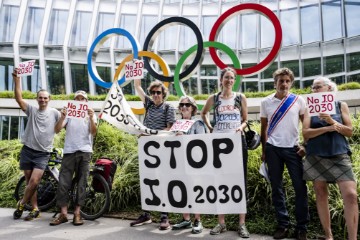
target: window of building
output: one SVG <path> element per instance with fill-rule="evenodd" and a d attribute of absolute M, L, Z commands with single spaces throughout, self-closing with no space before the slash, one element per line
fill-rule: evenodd
<path fill-rule="evenodd" d="M 0 91 L 11 91 L 13 90 L 13 86 L 12 73 L 14 69 L 14 63 L 12 58 L 0 58 L 0 79 L 3 79 L 1 80 L 0 81 Z"/>
<path fill-rule="evenodd" d="M 72 88 L 72 92 L 76 92 L 78 90 L 84 90 L 85 92 L 89 92 L 89 87 L 88 74 L 87 65 L 77 64 L 71 64 L 71 74 Z"/>
<path fill-rule="evenodd" d="M 160 52 L 162 50 L 174 50 L 176 49 L 176 45 L 178 41 L 178 32 L 179 26 L 177 25 L 171 26 L 167 25 L 166 28 L 161 31 L 158 37 L 159 48 Z M 166 19 L 170 17 L 171 16 L 163 16 L 163 19 Z"/>
<path fill-rule="evenodd" d="M 64 34 L 66 30 L 67 21 L 69 13 L 67 10 L 52 9 L 50 20 L 48 27 L 47 34 L 45 42 L 46 45 L 63 45 L 64 43 L 65 34 Z"/>
<path fill-rule="evenodd" d="M 202 87 L 202 94 L 211 94 L 215 93 L 219 91 L 218 86 L 218 80 L 216 79 L 201 79 Z"/>
<path fill-rule="evenodd" d="M 257 46 L 257 37 L 258 31 L 257 18 L 257 14 L 242 14 L 241 17 L 241 31 L 240 35 L 241 43 L 241 48 L 243 49 L 256 48 Z"/>
<path fill-rule="evenodd" d="M 185 26 L 180 26 L 180 33 L 179 50 L 181 51 L 185 51 L 196 44 L 197 44 L 197 42 L 196 37 L 194 33 L 189 27 Z M 195 23 L 197 22 L 197 17 L 193 17 L 187 16 L 185 17 Z M 205 38 L 204 35 L 203 37 Z M 205 39 L 204 40 L 205 42 Z"/>
<path fill-rule="evenodd" d="M 47 61 L 47 75 L 48 91 L 52 94 L 64 94 L 66 93 L 65 84 L 64 67 L 64 63 L 62 62 L 51 61 Z"/>
<path fill-rule="evenodd" d="M 27 90 L 32 92 L 36 92 L 43 88 L 41 80 L 41 77 L 39 64 L 39 60 L 36 60 L 35 63 L 32 75 L 22 77 L 22 90 Z M 28 61 L 32 59 L 30 59 L 23 59 L 20 61 Z"/>
<path fill-rule="evenodd" d="M 72 28 L 70 44 L 72 46 L 87 46 L 87 44 L 89 36 L 91 19 L 92 14 L 91 12 L 77 11 L 74 20 Z"/>
<path fill-rule="evenodd" d="M 341 6 L 341 1 L 339 0 L 329 0 L 322 3 L 322 11 L 323 31 L 324 41 L 326 41 L 334 39 L 343 37 L 342 21 Z"/>
<path fill-rule="evenodd" d="M 344 55 L 336 55 L 332 56 L 324 57 L 324 74 L 327 75 L 335 73 L 345 72 L 344 61 Z"/>
<path fill-rule="evenodd" d="M 301 20 L 301 40 L 303 44 L 319 41 L 321 40 L 320 27 L 320 23 L 319 6 L 316 4 L 311 4 L 313 5 L 308 5 L 300 8 Z"/>
<path fill-rule="evenodd" d="M 150 31 L 158 22 L 157 16 L 142 15 L 140 30 L 140 42 L 139 42 L 141 46 L 143 46 L 145 39 Z M 149 48 L 148 51 L 150 50 Z"/>
<path fill-rule="evenodd" d="M 16 28 L 19 11 L 19 7 L 18 6 L 4 5 L 0 8 L 0 42 L 13 42 L 14 35 Z"/>
<path fill-rule="evenodd" d="M 273 62 L 268 68 L 261 72 L 261 79 L 266 79 L 271 78 L 272 80 L 273 76 L 272 75 L 278 68 L 277 62 Z"/>
<path fill-rule="evenodd" d="M 134 15 L 122 14 L 121 17 L 120 24 L 120 28 L 125 29 L 131 34 L 135 37 L 136 23 L 136 15 Z M 118 36 L 116 42 L 116 48 L 121 49 L 132 49 L 132 47 L 130 41 L 125 37 Z"/>
<path fill-rule="evenodd" d="M 257 81 L 248 81 L 246 82 L 242 81 L 241 88 L 242 92 L 258 92 L 258 90 L 259 82 Z"/>
<path fill-rule="evenodd" d="M 346 18 L 347 36 L 350 37 L 360 35 L 360 25 L 355 23 L 359 23 L 360 21 L 360 1 L 358 0 L 357 1 L 351 0 L 345 0 L 345 14 Z"/>
<path fill-rule="evenodd" d="M 104 31 L 113 28 L 114 23 L 115 15 L 111 13 L 99 13 L 98 15 L 96 27 L 96 32 L 95 37 L 96 37 L 102 33 Z M 110 38 L 101 46 L 105 47 L 109 47 L 110 46 L 111 38 Z"/>
<path fill-rule="evenodd" d="M 10 119 L 10 126 L 9 139 L 18 139 L 19 137 L 19 117 L 17 116 L 11 116 Z"/>
<path fill-rule="evenodd" d="M 360 70 L 360 52 L 356 52 L 352 53 L 348 53 L 347 56 L 347 70 L 348 72 L 353 71 Z"/>
<path fill-rule="evenodd" d="M 353 74 L 355 75 L 351 75 L 347 76 L 347 82 L 359 82 L 360 84 L 360 74 Z"/>
<path fill-rule="evenodd" d="M 233 49 L 237 49 L 238 48 L 237 44 L 238 40 L 239 18 L 240 17 L 235 16 L 231 18 L 226 23 L 219 34 L 218 41 L 223 43 L 227 45 L 229 47 Z"/>
<path fill-rule="evenodd" d="M 217 19 L 217 16 L 209 16 L 203 15 L 201 21 L 201 27 L 204 38 L 208 39 L 210 35 L 211 30 L 213 26 Z"/>
<path fill-rule="evenodd" d="M 299 27 L 298 16 L 298 12 L 297 8 L 292 8 L 290 9 L 285 9 L 280 11 L 280 18 L 283 35 L 282 43 L 284 47 L 285 46 L 297 44 L 299 43 Z"/>
<path fill-rule="evenodd" d="M 8 140 L 9 138 L 9 125 L 10 117 L 8 116 L 0 116 L 0 139 L 3 140 Z"/>
<path fill-rule="evenodd" d="M 262 82 L 260 83 L 261 87 L 261 91 L 275 90 L 274 89 L 274 81 L 265 81 L 267 82 Z"/>
<path fill-rule="evenodd" d="M 303 71 L 303 77 L 307 77 L 312 76 L 321 75 L 321 59 L 319 58 L 311 58 L 309 59 L 304 59 L 300 61 L 302 61 Z"/>
<path fill-rule="evenodd" d="M 42 8 L 33 7 L 29 7 L 26 12 L 26 17 L 25 15 L 24 23 L 21 36 L 20 43 L 25 44 L 38 44 L 42 26 L 44 14 L 44 9 Z"/>
<path fill-rule="evenodd" d="M 217 67 L 211 66 L 202 66 L 200 70 L 201 77 L 202 76 L 217 76 Z"/>
<path fill-rule="evenodd" d="M 102 79 L 107 82 L 111 82 L 113 80 L 113 76 L 111 76 L 111 69 L 110 67 L 98 66 L 96 68 L 101 79 Z M 96 93 L 99 94 L 105 94 L 109 91 L 108 90 L 107 88 L 104 88 L 96 84 Z"/>
<path fill-rule="evenodd" d="M 272 23 L 271 22 L 267 17 L 261 15 L 260 18 L 261 40 L 261 48 L 268 48 L 273 46 L 275 39 L 275 30 Z"/>
<path fill-rule="evenodd" d="M 284 61 L 280 63 L 281 67 L 285 67 L 291 69 L 293 72 L 295 77 L 299 77 L 300 75 L 299 66 L 299 62 L 298 60 L 294 60 L 292 61 Z"/>
<path fill-rule="evenodd" d="M 186 94 L 190 95 L 194 95 L 198 94 L 198 90 L 197 79 L 198 78 L 192 77 L 188 79 L 182 83 L 183 85 L 184 90 Z"/>

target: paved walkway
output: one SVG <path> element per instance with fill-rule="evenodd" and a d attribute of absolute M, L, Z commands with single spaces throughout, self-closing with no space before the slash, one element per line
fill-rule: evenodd
<path fill-rule="evenodd" d="M 191 234 L 190 230 L 171 231 L 173 230 L 160 231 L 155 223 L 137 227 L 129 227 L 130 221 L 113 218 L 101 218 L 94 221 L 85 221 L 85 224 L 81 226 L 73 226 L 71 222 L 72 214 L 69 215 L 69 222 L 58 226 L 49 226 L 53 214 L 44 212 L 39 219 L 27 222 L 22 219 L 14 220 L 12 216 L 14 209 L 0 208 L 0 239 L 19 240 L 27 240 L 31 239 L 44 240 L 97 240 L 99 239 L 114 240 L 124 239 L 129 240 L 143 240 L 188 239 L 207 239 L 211 240 L 222 239 L 227 239 L 231 240 L 240 239 L 235 231 L 229 231 L 216 236 L 209 235 L 210 229 L 206 229 L 200 234 Z M 270 236 L 264 236 L 252 234 L 249 239 L 266 240 L 274 239 Z M 28 213 L 25 211 L 24 216 Z"/>

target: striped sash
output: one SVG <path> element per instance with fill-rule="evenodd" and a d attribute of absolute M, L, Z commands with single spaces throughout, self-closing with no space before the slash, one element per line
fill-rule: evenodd
<path fill-rule="evenodd" d="M 290 93 L 287 97 L 284 98 L 278 107 L 275 111 L 271 118 L 269 122 L 269 127 L 267 132 L 268 138 L 274 130 L 278 124 L 283 118 L 290 108 L 291 108 L 298 98 L 298 96 Z"/>

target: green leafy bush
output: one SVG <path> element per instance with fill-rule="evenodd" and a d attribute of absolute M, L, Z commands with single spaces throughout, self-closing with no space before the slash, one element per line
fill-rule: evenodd
<path fill-rule="evenodd" d="M 113 189 L 111 193 L 112 199 L 110 212 L 133 212 L 135 209 L 140 210 L 140 195 L 138 165 L 137 138 L 121 131 L 104 122 L 100 122 L 98 126 L 98 133 L 95 140 L 93 162 L 100 157 L 107 157 L 115 160 L 118 164 L 118 168 L 114 179 Z M 273 231 L 276 226 L 275 214 L 271 202 L 271 187 L 266 181 L 258 172 L 261 162 L 261 145 L 257 150 L 249 151 L 248 172 L 248 192 L 247 211 L 248 211 L 246 223 L 248 228 L 251 233 L 258 233 L 272 235 Z M 21 147 L 22 146 L 18 140 L 0 141 L 0 180 L 0 207 L 15 207 L 15 201 L 13 198 L 13 193 L 17 182 L 21 174 L 18 168 L 18 158 Z M 334 239 L 344 239 L 344 230 L 345 226 L 342 199 L 339 191 L 337 185 L 329 184 L 329 191 L 330 193 L 329 202 L 333 233 L 335 234 Z M 354 128 L 354 134 L 352 139 L 350 140 L 352 152 L 353 166 L 354 173 L 358 181 L 360 180 L 360 144 L 359 146 L 360 117 L 354 117 L 352 120 Z M 323 232 L 320 223 L 317 212 L 315 198 L 315 194 L 312 186 L 312 182 L 308 182 L 309 205 L 311 218 L 309 226 L 309 235 L 311 239 Z M 287 204 L 292 223 L 296 223 L 294 218 L 295 206 L 295 195 L 288 172 L 285 170 L 284 187 L 287 198 Z M 238 215 L 233 214 L 225 216 L 228 228 L 232 230 L 236 230 L 238 225 Z M 217 222 L 217 217 L 213 215 L 202 215 L 202 221 L 204 226 L 209 228 L 214 226 Z M 62 147 L 64 139 L 65 131 L 63 131 L 55 137 L 55 146 Z M 173 222 L 181 219 L 182 215 L 173 213 L 169 215 Z M 260 127 L 259 123 L 254 122 L 252 129 L 260 132 Z M 154 213 L 155 218 L 159 218 L 159 213 Z M 357 185 L 357 191 L 360 192 L 360 185 Z"/>

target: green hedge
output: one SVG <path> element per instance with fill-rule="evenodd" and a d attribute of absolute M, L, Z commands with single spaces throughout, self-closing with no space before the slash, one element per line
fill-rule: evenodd
<path fill-rule="evenodd" d="M 274 90 L 270 91 L 258 92 L 246 92 L 244 93 L 247 98 L 260 98 L 265 97 L 274 92 Z M 360 83 L 356 82 L 352 82 L 339 85 L 338 88 L 339 91 L 356 89 L 360 89 Z M 59 95 L 53 95 L 50 97 L 54 100 L 66 100 L 74 98 L 74 94 L 66 95 L 63 94 Z M 101 95 L 89 95 L 89 100 L 96 101 L 102 101 L 106 99 L 106 94 Z M 311 93 L 311 89 L 309 88 L 302 89 L 298 89 L 292 88 L 292 92 L 296 94 L 306 94 Z M 0 94 L 0 98 L 14 98 L 14 91 L 2 91 Z M 23 98 L 28 99 L 36 99 L 36 94 L 32 92 L 28 91 L 23 91 Z M 125 97 L 127 101 L 140 101 L 139 97 L 135 95 L 130 95 L 126 94 Z M 205 94 L 201 94 L 199 95 L 194 95 L 195 100 L 206 100 L 209 95 Z M 179 96 L 169 95 L 168 100 L 171 101 L 175 101 L 179 100 Z"/>
<path fill-rule="evenodd" d="M 114 159 L 118 164 L 118 169 L 115 175 L 113 189 L 111 193 L 112 201 L 110 212 L 131 212 L 135 209 L 140 212 L 140 194 L 138 168 L 137 138 L 116 129 L 105 122 L 101 122 L 99 128 L 97 136 L 95 140 L 93 160 L 104 156 Z M 261 146 L 257 149 L 249 152 L 248 175 L 248 203 L 247 226 L 250 232 L 271 235 L 276 226 L 276 222 L 271 200 L 271 189 L 269 184 L 262 178 L 258 172 L 260 164 Z M 0 207 L 15 207 L 15 201 L 13 197 L 15 186 L 21 174 L 18 168 L 18 160 L 21 144 L 17 139 L 10 141 L 0 141 L 0 154 L 1 158 L 0 171 Z M 333 231 L 335 235 L 335 239 L 345 239 L 342 199 L 339 191 L 337 185 L 330 185 L 330 205 Z M 360 148 L 359 144 L 360 132 L 360 117 L 352 119 L 354 127 L 354 135 L 350 141 L 354 160 L 353 165 L 355 173 L 359 181 L 360 175 L 360 164 L 358 160 L 360 157 Z M 318 218 L 315 201 L 315 196 L 311 182 L 308 183 L 309 193 L 309 201 L 311 220 L 309 227 L 309 233 L 311 238 L 315 238 L 317 234 L 322 233 L 320 222 Z M 291 221 L 295 224 L 294 213 L 294 193 L 288 173 L 285 172 L 284 184 L 288 201 L 288 209 L 292 216 Z M 215 226 L 217 220 L 216 216 L 210 215 L 203 215 L 202 219 L 204 226 L 209 228 Z M 238 223 L 238 215 L 226 215 L 226 221 L 229 229 L 236 230 Z M 59 147 L 63 147 L 64 135 L 64 130 L 55 137 L 55 146 Z M 171 221 L 174 222 L 181 219 L 181 214 L 170 214 Z M 260 127 L 258 123 L 254 123 L 254 129 L 258 131 Z M 154 213 L 155 220 L 159 217 L 159 213 Z"/>

